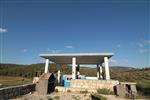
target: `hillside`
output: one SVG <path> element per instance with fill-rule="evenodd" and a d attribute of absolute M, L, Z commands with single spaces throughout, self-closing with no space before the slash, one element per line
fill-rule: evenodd
<path fill-rule="evenodd" d="M 124 67 L 112 66 L 114 67 L 110 67 L 111 80 L 112 79 L 114 79 L 122 81 L 133 81 L 144 80 L 142 79 L 146 80 L 150 80 L 150 68 L 146 68 L 140 69 L 128 67 Z M 44 71 L 44 64 L 40 63 L 38 64 L 25 65 L 11 64 L 0 64 L 0 75 L 3 76 L 18 76 L 32 78 L 34 75 L 35 77 L 36 72 L 39 72 L 37 73 L 42 74 Z M 80 73 L 83 75 L 92 76 L 96 76 L 96 70 L 98 69 L 94 68 L 89 68 L 81 67 L 80 69 Z M 62 65 L 61 70 L 61 74 L 71 74 L 71 68 L 70 66 Z M 57 71 L 56 65 L 54 64 L 50 64 L 49 70 L 50 72 L 54 72 Z"/>
<path fill-rule="evenodd" d="M 128 67 L 114 66 L 110 68 L 111 79 L 119 80 L 120 81 L 137 82 L 137 88 L 143 96 L 144 95 L 150 97 L 150 68 L 145 68 L 141 69 Z M 18 79 L 18 77 L 20 78 L 19 83 L 20 84 L 22 84 L 22 78 L 20 77 L 24 77 L 25 81 L 30 82 L 31 82 L 33 76 L 34 77 L 37 71 L 39 73 L 37 74 L 42 74 L 44 71 L 44 64 L 40 64 L 42 63 L 38 64 L 25 65 L 11 64 L 0 64 L 0 76 L 2 76 L 0 80 L 3 85 L 9 86 L 13 84 L 14 83 L 10 83 L 10 81 L 4 80 L 6 78 L 10 78 L 10 76 L 12 76 L 11 80 L 12 80 L 11 82 L 13 82 L 14 78 L 13 77 L 13 76 L 17 77 L 15 79 Z M 92 76 L 96 76 L 96 73 L 97 69 L 95 68 L 91 68 L 81 67 L 80 70 L 80 74 L 83 75 Z M 61 70 L 61 74 L 71 74 L 71 66 L 62 65 Z M 57 71 L 56 65 L 54 64 L 50 64 L 49 70 L 50 72 L 54 72 Z M 8 83 L 6 84 L 3 83 Z"/>

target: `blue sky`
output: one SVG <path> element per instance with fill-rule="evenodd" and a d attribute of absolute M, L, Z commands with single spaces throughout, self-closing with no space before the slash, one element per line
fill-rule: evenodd
<path fill-rule="evenodd" d="M 0 28 L 2 53 L 1 56 L 3 63 L 10 63 L 29 64 L 43 62 L 44 60 L 38 56 L 41 53 L 56 53 L 89 52 L 111 52 L 115 53 L 114 57 L 110 61 L 111 65 L 134 66 L 139 67 L 143 67 L 150 66 L 150 35 L 149 18 L 150 2 L 147 0 L 85 0 L 87 1 L 81 0 L 62 0 L 11 0 L 0 0 L 1 11 L 0 15 L 1 19 L 1 26 Z"/>

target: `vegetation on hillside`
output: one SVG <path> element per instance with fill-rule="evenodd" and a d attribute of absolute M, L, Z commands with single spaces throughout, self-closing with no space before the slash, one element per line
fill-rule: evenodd
<path fill-rule="evenodd" d="M 1 83 L 0 88 L 4 87 L 13 86 L 25 84 L 30 83 L 32 83 L 32 79 L 25 78 L 19 77 L 17 77 L 5 76 L 6 77 L 0 76 L 0 85 Z"/>
<path fill-rule="evenodd" d="M 150 96 L 150 80 L 141 80 L 137 81 L 137 90 L 140 91 L 141 94 L 144 95 Z"/>
<path fill-rule="evenodd" d="M 136 82 L 137 82 L 137 88 L 141 93 L 142 94 L 149 96 L 150 96 L 150 68 L 146 68 L 140 69 L 136 68 L 124 67 L 110 67 L 111 80 L 112 79 L 121 81 Z M 36 74 L 37 71 L 39 75 L 43 73 L 44 71 L 44 64 L 40 63 L 40 64 L 23 65 L 13 64 L 0 64 L 0 76 L 12 76 L 19 77 L 28 78 L 32 80 L 32 79 Z M 83 75 L 92 76 L 96 76 L 97 69 L 95 68 L 89 68 L 81 67 L 80 70 L 80 74 Z M 63 65 L 61 67 L 61 74 L 71 74 L 72 70 L 71 66 Z M 58 69 L 55 64 L 50 64 L 49 71 L 50 72 L 56 72 Z M 2 83 L 1 80 L 0 83 Z M 103 72 L 105 72 L 104 70 Z"/>
<path fill-rule="evenodd" d="M 45 65 L 41 63 L 39 64 L 24 65 L 10 64 L 0 64 L 0 75 L 3 76 L 17 76 L 31 78 L 35 76 L 37 71 L 39 73 L 37 74 L 42 74 L 44 71 L 44 67 Z M 146 68 L 140 69 L 124 67 L 110 67 L 111 80 L 112 79 L 113 79 L 121 81 L 132 81 L 130 82 L 138 81 L 142 79 L 143 80 L 150 80 L 150 68 Z M 96 76 L 97 69 L 95 68 L 89 68 L 81 67 L 80 70 L 80 74 L 83 75 L 92 76 Z M 61 70 L 61 74 L 71 74 L 71 70 L 72 70 L 70 66 L 64 65 L 62 65 Z M 50 72 L 54 72 L 58 70 L 58 69 L 55 64 L 50 64 L 49 71 Z"/>

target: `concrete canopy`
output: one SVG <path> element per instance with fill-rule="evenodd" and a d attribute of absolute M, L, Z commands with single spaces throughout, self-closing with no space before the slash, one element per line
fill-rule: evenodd
<path fill-rule="evenodd" d="M 108 57 L 109 58 L 113 56 L 115 54 L 111 53 L 65 53 L 61 54 L 40 54 L 40 57 L 47 59 L 48 59 L 53 62 L 59 64 L 71 64 L 72 62 L 72 58 L 75 57 L 76 57 L 76 63 L 79 64 L 100 64 L 104 62 L 104 57 Z"/>

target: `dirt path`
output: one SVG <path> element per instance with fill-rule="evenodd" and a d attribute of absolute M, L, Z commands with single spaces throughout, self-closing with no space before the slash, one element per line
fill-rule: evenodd
<path fill-rule="evenodd" d="M 56 92 L 46 95 L 40 95 L 36 92 L 33 92 L 35 93 L 25 95 L 17 98 L 15 99 L 10 99 L 13 100 L 91 100 L 91 98 L 90 93 L 86 93 L 85 95 L 85 93 L 81 93 L 69 92 L 70 93 L 66 92 L 68 93 L 64 92 L 66 93 L 60 92 Z M 132 99 L 119 98 L 114 95 L 101 95 L 107 98 L 107 100 L 130 100 Z M 138 100 L 149 100 L 147 99 L 135 99 Z"/>
<path fill-rule="evenodd" d="M 79 93 L 64 93 L 60 92 L 56 93 L 52 93 L 48 95 L 38 95 L 36 92 L 32 94 L 28 94 L 18 98 L 14 99 L 11 100 L 91 100 L 90 95 L 89 93 L 85 94 Z"/>
<path fill-rule="evenodd" d="M 103 96 L 107 98 L 107 100 L 132 100 L 134 99 L 121 98 L 117 97 L 114 95 L 104 95 L 100 94 Z M 150 100 L 148 99 L 135 99 L 138 100 Z"/>

